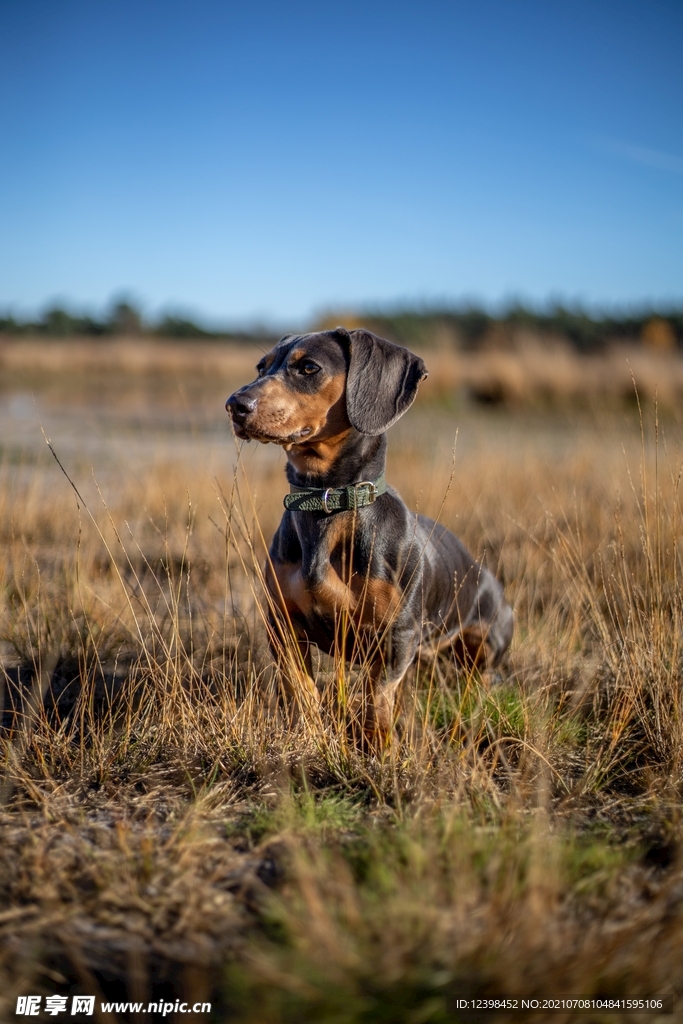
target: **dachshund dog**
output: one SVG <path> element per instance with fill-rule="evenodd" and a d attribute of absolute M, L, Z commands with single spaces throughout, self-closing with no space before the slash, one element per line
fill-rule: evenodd
<path fill-rule="evenodd" d="M 284 498 L 285 512 L 270 548 L 265 580 L 272 599 L 271 623 L 282 635 L 293 633 L 301 649 L 310 697 L 318 698 L 312 676 L 311 643 L 328 653 L 340 650 L 347 660 L 362 659 L 369 673 L 362 713 L 363 731 L 376 738 L 386 738 L 392 730 L 396 690 L 419 650 L 449 648 L 463 664 L 490 668 L 497 664 L 512 640 L 513 614 L 494 575 L 475 561 L 454 534 L 425 516 L 413 514 L 384 479 L 388 428 L 409 409 L 427 372 L 422 358 L 366 331 L 339 329 L 284 338 L 257 364 L 258 378 L 235 392 L 226 402 L 237 438 L 279 444 L 287 451 L 290 494 Z M 344 611 L 347 629 L 338 628 Z"/>

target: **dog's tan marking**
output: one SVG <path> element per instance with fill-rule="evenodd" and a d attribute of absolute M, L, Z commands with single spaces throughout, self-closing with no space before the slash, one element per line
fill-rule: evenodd
<path fill-rule="evenodd" d="M 400 608 L 402 597 L 402 591 L 391 582 L 376 578 L 366 579 L 361 576 L 354 576 L 350 585 L 356 596 L 357 608 L 356 616 L 359 625 L 371 625 L 376 628 L 388 626 L 393 620 Z"/>
<path fill-rule="evenodd" d="M 333 377 L 315 394 L 309 395 L 294 391 L 287 387 L 286 383 L 274 377 L 266 380 L 260 386 L 258 410 L 250 421 L 249 428 L 252 432 L 271 438 L 287 438 L 309 427 L 310 431 L 305 443 L 292 446 L 290 458 L 297 468 L 304 465 L 303 472 L 323 473 L 332 465 L 340 446 L 351 429 L 346 413 L 345 390 L 345 376 L 340 374 Z"/>
<path fill-rule="evenodd" d="M 289 459 L 297 472 L 306 475 L 323 475 L 327 474 L 337 458 L 352 429 L 346 412 L 345 375 L 340 374 L 331 378 L 317 394 L 307 404 L 308 421 L 306 425 L 313 425 L 313 432 L 303 443 L 293 445 L 289 453 Z"/>
<path fill-rule="evenodd" d="M 296 422 L 299 417 L 299 403 L 297 395 L 283 386 L 281 382 L 274 378 L 267 378 L 259 385 L 258 410 L 250 422 L 250 429 L 255 433 L 269 438 L 286 437 L 294 432 L 298 428 L 290 426 L 291 422 Z"/>
<path fill-rule="evenodd" d="M 306 617 L 311 613 L 313 606 L 312 596 L 301 573 L 301 563 L 273 563 L 272 568 L 269 563 L 266 568 L 266 583 L 273 598 L 280 611 L 285 612 L 290 616 L 300 615 Z"/>
<path fill-rule="evenodd" d="M 342 609 L 347 612 L 357 627 L 372 627 L 376 629 L 389 624 L 399 609 L 402 596 L 400 589 L 390 582 L 375 578 L 368 578 L 354 571 L 349 562 L 349 553 L 353 513 L 338 514 L 330 523 L 325 538 L 324 575 L 311 581 L 304 579 L 301 563 L 275 563 L 273 568 L 277 584 L 267 575 L 267 582 L 279 606 L 291 615 L 298 613 L 305 617 L 313 612 L 332 620 Z M 282 598 L 278 596 L 278 583 Z"/>

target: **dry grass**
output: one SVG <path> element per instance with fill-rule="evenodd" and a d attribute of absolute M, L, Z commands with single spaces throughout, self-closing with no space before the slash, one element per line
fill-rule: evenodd
<path fill-rule="evenodd" d="M 447 399 L 464 394 L 486 404 L 554 409 L 560 406 L 577 406 L 594 410 L 607 404 L 633 404 L 633 379 L 642 395 L 658 392 L 660 408 L 671 412 L 683 398 L 683 358 L 675 351 L 624 343 L 617 340 L 602 354 L 580 355 L 562 338 L 517 330 L 492 335 L 484 347 L 476 351 L 459 351 L 450 338 L 434 337 L 434 347 L 425 353 L 431 376 L 422 386 L 423 399 Z M 131 404 L 129 395 L 153 394 L 159 402 L 177 401 L 178 386 L 192 389 L 192 397 L 205 396 L 213 381 L 235 382 L 249 380 L 259 348 L 218 342 L 183 343 L 148 339 L 116 338 L 96 341 L 82 340 L 61 341 L 25 338 L 0 340 L 0 388 L 9 390 L 28 387 L 59 393 L 61 379 L 67 374 L 76 393 L 88 397 L 98 385 L 118 391 L 118 402 Z"/>
<path fill-rule="evenodd" d="M 239 365 L 192 371 L 183 363 L 127 391 L 121 384 L 76 402 L 56 363 L 45 377 L 36 362 L 31 369 L 37 410 L 78 491 L 78 497 L 43 443 L 32 407 L 17 406 L 24 418 L 3 414 L 4 459 L 0 468 L 0 648 L 5 704 L 0 863 L 0 992 L 9 1017 L 18 993 L 79 990 L 141 1000 L 171 992 L 213 1001 L 215 1018 L 254 1021 L 444 1021 L 453 1019 L 453 999 L 466 994 L 683 995 L 683 866 L 679 860 L 681 775 L 680 429 L 671 417 L 661 425 L 649 400 L 640 430 L 638 411 L 611 414 L 479 413 L 429 394 L 391 431 L 389 477 L 410 506 L 441 517 L 503 578 L 517 619 L 511 656 L 496 681 L 459 673 L 446 657 L 414 669 L 403 693 L 401 729 L 382 756 L 359 753 L 348 739 L 340 691 L 358 683 L 340 664 L 320 662 L 327 693 L 322 712 L 291 720 L 267 649 L 259 566 L 280 512 L 283 456 L 269 448 L 246 446 L 238 470 L 220 404 Z M 459 427 L 453 483 L 449 485 L 456 422 Z M 136 376 L 117 364 L 119 382 Z"/>

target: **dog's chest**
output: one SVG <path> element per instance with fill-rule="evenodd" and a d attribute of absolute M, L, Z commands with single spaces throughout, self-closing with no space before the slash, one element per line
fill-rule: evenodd
<path fill-rule="evenodd" d="M 292 617 L 309 622 L 321 618 L 332 622 L 345 612 L 357 626 L 380 628 L 382 624 L 388 625 L 400 607 L 401 592 L 393 583 L 379 578 L 371 566 L 359 572 L 360 557 L 357 552 L 355 558 L 341 515 L 314 544 L 307 543 L 308 538 L 303 538 L 301 556 L 294 561 L 273 559 L 271 572 L 267 573 L 267 583 L 273 597 L 282 610 Z"/>

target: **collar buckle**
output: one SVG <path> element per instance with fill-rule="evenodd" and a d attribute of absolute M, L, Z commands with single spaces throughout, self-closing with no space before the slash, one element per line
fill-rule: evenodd
<path fill-rule="evenodd" d="M 371 504 L 375 502 L 378 496 L 378 491 L 377 484 L 373 481 L 365 480 L 367 481 L 360 481 L 353 486 L 357 497 L 357 489 L 360 487 L 365 487 L 369 489 L 368 491 L 366 504 Z"/>

